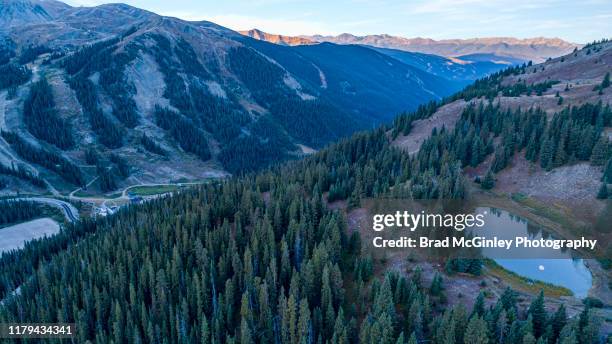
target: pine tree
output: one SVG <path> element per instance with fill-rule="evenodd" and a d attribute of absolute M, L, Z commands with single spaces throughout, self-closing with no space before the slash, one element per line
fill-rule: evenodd
<path fill-rule="evenodd" d="M 563 165 L 567 162 L 567 155 L 565 149 L 565 145 L 564 141 L 562 141 L 558 144 L 557 149 L 553 161 L 553 167 L 559 167 Z"/>
<path fill-rule="evenodd" d="M 607 162 L 605 167 L 603 176 L 602 180 L 603 182 L 608 184 L 612 184 L 612 158 L 609 158 Z"/>
<path fill-rule="evenodd" d="M 565 307 L 562 303 L 553 316 L 551 320 L 552 330 L 552 336 L 551 340 L 556 341 L 559 337 L 562 330 L 565 326 L 567 322 L 567 316 Z"/>
<path fill-rule="evenodd" d="M 419 338 L 422 338 L 423 332 L 423 316 L 422 312 L 421 305 L 419 298 L 414 298 L 408 312 L 408 317 L 407 321 L 408 325 L 407 327 L 408 331 L 414 334 Z"/>
<path fill-rule="evenodd" d="M 607 72 L 604 77 L 600 86 L 600 90 L 604 89 L 610 86 L 610 74 L 611 73 Z"/>
<path fill-rule="evenodd" d="M 396 341 L 395 344 L 406 344 L 405 342 L 404 333 L 405 332 L 401 332 Z"/>
<path fill-rule="evenodd" d="M 602 183 L 598 191 L 597 195 L 597 199 L 607 199 L 609 196 L 608 188 L 606 183 Z"/>
<path fill-rule="evenodd" d="M 484 178 L 481 183 L 481 188 L 485 189 L 486 190 L 492 189 L 495 185 L 495 180 L 493 174 L 491 170 L 489 170 Z"/>
<path fill-rule="evenodd" d="M 538 338 L 544 333 L 547 322 L 547 314 L 544 305 L 544 294 L 542 290 L 537 298 L 533 300 L 529 308 L 528 313 L 532 318 L 533 330 L 534 338 Z"/>
<path fill-rule="evenodd" d="M 205 315 L 202 315 L 202 322 L 200 332 L 200 344 L 209 344 L 211 343 L 210 338 L 210 334 L 208 321 Z"/>
<path fill-rule="evenodd" d="M 417 338 L 415 334 L 416 333 L 412 333 L 409 339 L 408 344 L 418 344 Z"/>
<path fill-rule="evenodd" d="M 532 333 L 528 333 L 524 335 L 522 340 L 522 344 L 536 344 L 537 342 L 535 338 Z"/>
<path fill-rule="evenodd" d="M 472 314 L 471 316 L 474 317 L 474 316 L 483 317 L 485 312 L 485 310 L 484 293 L 481 291 L 478 296 L 474 304 Z"/>
<path fill-rule="evenodd" d="M 540 163 L 541 167 L 547 170 L 548 170 L 552 169 L 553 163 L 553 142 L 549 139 L 545 139 L 542 144 L 540 152 Z"/>
<path fill-rule="evenodd" d="M 439 274 L 435 274 L 434 278 L 432 280 L 430 288 L 430 294 L 434 296 L 438 296 L 442 294 L 443 288 L 443 282 L 442 278 Z"/>
<path fill-rule="evenodd" d="M 609 140 L 605 137 L 601 137 L 597 142 L 593 148 L 591 158 L 591 164 L 595 166 L 603 166 L 606 162 L 609 157 L 610 153 Z"/>
<path fill-rule="evenodd" d="M 472 316 L 465 330 L 464 339 L 464 344 L 487 344 L 489 340 L 488 333 L 488 329 L 487 324 L 485 320 L 478 316 Z"/>

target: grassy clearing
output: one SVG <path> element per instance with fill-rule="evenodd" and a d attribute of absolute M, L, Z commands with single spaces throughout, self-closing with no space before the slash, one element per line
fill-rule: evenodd
<path fill-rule="evenodd" d="M 536 280 L 521 276 L 504 268 L 491 259 L 486 259 L 485 262 L 486 272 L 490 275 L 507 283 L 514 289 L 532 294 L 536 294 L 543 290 L 546 297 L 551 297 L 571 296 L 574 294 L 567 288 Z"/>
<path fill-rule="evenodd" d="M 128 189 L 128 193 L 133 195 L 140 196 L 149 196 L 167 193 L 176 191 L 180 188 L 175 185 L 157 185 L 155 186 L 138 186 Z"/>
<path fill-rule="evenodd" d="M 532 210 L 533 213 L 540 216 L 548 219 L 561 225 L 562 227 L 570 229 L 577 229 L 574 223 L 568 220 L 568 216 L 557 210 L 551 207 L 550 204 L 543 204 L 521 193 L 513 193 L 511 196 L 512 200 Z"/>

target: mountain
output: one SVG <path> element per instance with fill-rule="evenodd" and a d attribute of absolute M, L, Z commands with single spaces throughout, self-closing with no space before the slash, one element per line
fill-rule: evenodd
<path fill-rule="evenodd" d="M 475 54 L 492 54 L 501 59 L 508 57 L 526 61 L 541 62 L 550 57 L 557 57 L 568 53 L 580 45 L 567 42 L 557 38 L 537 38 L 521 39 L 506 37 L 437 40 L 422 38 L 407 38 L 383 34 L 377 35 L 357 36 L 345 33 L 337 36 L 304 36 L 304 38 L 319 42 L 331 42 L 339 44 L 360 44 L 393 49 L 452 57 Z"/>
<path fill-rule="evenodd" d="M 0 163 L 9 168 L 13 165 L 43 179 L 51 192 L 62 194 L 87 186 L 81 193 L 93 194 L 115 190 L 136 184 L 189 180 L 253 171 L 282 160 L 296 158 L 350 134 L 391 120 L 396 113 L 416 109 L 418 105 L 450 95 L 462 86 L 367 48 L 326 43 L 293 47 L 252 39 L 210 22 L 189 22 L 163 16 L 122 4 L 110 4 L 93 7 L 71 7 L 52 0 L 12 0 L 4 3 L 12 10 L 4 10 L 0 59 L 0 129 L 4 131 L 0 146 Z M 25 186 L 15 181 L 9 191 Z"/>
<path fill-rule="evenodd" d="M 419 69 L 427 73 L 441 77 L 451 82 L 465 85 L 473 81 L 486 75 L 504 68 L 510 65 L 523 63 L 524 61 L 512 58 L 501 58 L 491 54 L 491 55 L 480 54 L 457 58 L 451 58 L 430 54 L 426 54 L 386 48 L 380 48 L 375 46 L 355 44 L 346 44 L 349 45 L 359 45 L 363 47 L 367 47 L 389 56 L 405 64 Z M 277 44 L 294 46 L 311 45 L 317 43 L 310 40 L 300 41 L 300 37 L 282 36 L 269 34 L 257 29 L 246 31 L 240 31 L 243 35 L 263 41 Z"/>
<path fill-rule="evenodd" d="M 270 34 L 257 29 L 252 29 L 247 31 L 239 31 L 242 35 L 248 36 L 254 39 L 265 41 L 272 43 L 291 46 L 298 45 L 306 45 L 315 44 L 316 42 L 310 40 L 302 37 L 292 36 L 287 36 L 275 34 Z"/>
<path fill-rule="evenodd" d="M 33 1 L 25 0 L 0 0 L 0 32 L 12 27 L 22 25 L 40 24 L 51 21 L 66 10 L 70 9 L 70 6 L 60 2 L 52 0 Z"/>
<path fill-rule="evenodd" d="M 593 235 L 604 250 L 609 249 L 609 220 L 593 234 L 593 228 L 574 222 L 583 217 L 567 201 L 594 211 L 611 203 L 596 199 L 590 185 L 612 185 L 612 159 L 606 137 L 612 126 L 610 71 L 612 44 L 603 42 L 539 65 L 516 66 L 482 79 L 452 96 L 399 117 L 392 125 L 357 134 L 308 157 L 249 176 L 229 178 L 222 183 L 209 183 L 127 208 L 105 219 L 77 222 L 55 236 L 29 243 L 24 250 L 10 252 L 0 257 L 0 323 L 77 323 L 75 342 L 118 343 L 275 343 L 341 342 L 346 343 L 536 343 L 600 343 L 608 339 L 611 331 L 602 319 L 610 318 L 609 257 L 588 260 L 593 284 L 584 300 L 572 296 L 568 289 L 509 273 L 490 260 L 447 257 L 439 250 L 396 247 L 407 239 L 389 240 L 385 248 L 371 246 L 378 234 L 372 231 L 370 212 L 390 209 L 370 206 L 372 199 L 404 199 L 403 207 L 411 199 L 454 199 L 487 207 L 498 218 L 506 208 L 521 216 L 503 223 L 505 233 L 512 223 L 520 223 L 530 237 L 577 239 Z M 26 211 L 5 203 L 2 218 L 25 216 Z M 584 264 L 582 259 L 572 258 L 569 266 Z M 445 229 L 435 229 L 435 238 L 444 237 Z M 449 228 L 454 238 L 465 237 Z M 571 270 L 562 272 L 572 281 Z M 517 265 L 530 260 L 515 259 Z"/>
<path fill-rule="evenodd" d="M 537 63 L 569 53 L 581 45 L 568 42 L 558 38 L 547 38 L 541 37 L 522 39 L 510 37 L 496 37 L 465 39 L 456 39 L 436 40 L 425 38 L 407 38 L 385 34 L 375 35 L 358 36 L 346 33 L 335 36 L 311 35 L 293 36 L 272 35 L 257 29 L 240 32 L 246 35 L 261 40 L 288 45 L 312 44 L 316 42 L 328 42 L 338 44 L 353 44 L 441 56 L 446 57 L 459 57 L 469 55 L 478 55 L 482 58 L 486 57 L 489 62 L 503 61 L 515 64 L 532 61 Z"/>
<path fill-rule="evenodd" d="M 354 116 L 361 114 L 379 113 L 386 120 L 391 120 L 402 108 L 406 108 L 407 98 L 414 104 L 422 104 L 443 94 L 449 94 L 460 88 L 460 83 L 449 82 L 442 78 L 389 57 L 366 47 L 351 45 L 337 45 L 328 43 L 290 47 L 284 47 L 257 40 L 243 39 L 245 43 L 263 53 L 287 68 L 290 73 L 314 88 L 318 88 L 345 109 L 353 109 Z M 372 125 L 381 120 L 370 116 L 364 120 Z M 367 98 L 371 101 L 361 101 Z"/>

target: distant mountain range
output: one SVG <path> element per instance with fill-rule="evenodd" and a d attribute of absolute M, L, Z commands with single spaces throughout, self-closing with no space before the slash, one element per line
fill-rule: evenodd
<path fill-rule="evenodd" d="M 439 55 L 449 57 L 454 57 L 475 54 L 492 54 L 497 56 L 513 58 L 538 63 L 550 58 L 561 56 L 570 52 L 579 45 L 556 38 L 545 38 L 541 37 L 525 39 L 506 37 L 436 40 L 425 38 L 406 38 L 388 35 L 379 35 L 357 36 L 349 34 L 342 34 L 337 36 L 305 36 L 309 39 L 318 42 L 331 42 L 339 44 L 361 44 L 384 48 L 388 48 Z"/>
<path fill-rule="evenodd" d="M 427 38 L 407 38 L 385 34 L 375 35 L 358 36 L 346 33 L 335 36 L 312 35 L 293 37 L 268 34 L 256 29 L 240 32 L 254 38 L 266 40 L 273 42 L 275 37 L 283 37 L 276 39 L 286 45 L 309 44 L 320 42 L 329 42 L 337 44 L 355 44 L 429 54 L 447 57 L 458 57 L 467 55 L 480 54 L 493 55 L 502 58 L 511 58 L 522 61 L 531 61 L 538 63 L 548 59 L 567 54 L 580 45 L 568 42 L 558 38 L 545 38 L 541 37 L 525 39 L 520 39 L 509 37 L 499 37 L 464 39 L 435 40 Z"/>

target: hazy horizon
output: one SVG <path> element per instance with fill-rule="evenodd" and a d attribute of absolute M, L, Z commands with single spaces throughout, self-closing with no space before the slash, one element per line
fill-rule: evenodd
<path fill-rule="evenodd" d="M 334 2 L 291 0 L 269 0 L 237 1 L 218 3 L 211 1 L 176 0 L 171 3 L 159 0 L 125 0 L 124 3 L 163 15 L 176 17 L 187 20 L 207 20 L 234 30 L 247 30 L 256 28 L 269 33 L 288 35 L 337 35 L 343 33 L 358 35 L 386 34 L 410 38 L 417 37 L 440 39 L 462 39 L 492 37 L 505 37 L 528 38 L 539 37 L 558 38 L 575 43 L 585 43 L 608 37 L 612 31 L 612 6 L 604 0 L 588 0 L 580 3 L 564 0 L 543 0 L 536 3 L 524 0 L 449 0 L 417 1 L 407 4 L 399 0 L 343 0 Z M 73 6 L 93 6 L 114 1 L 94 0 L 68 0 L 63 1 Z M 572 13 L 572 20 L 567 20 L 567 13 Z"/>

